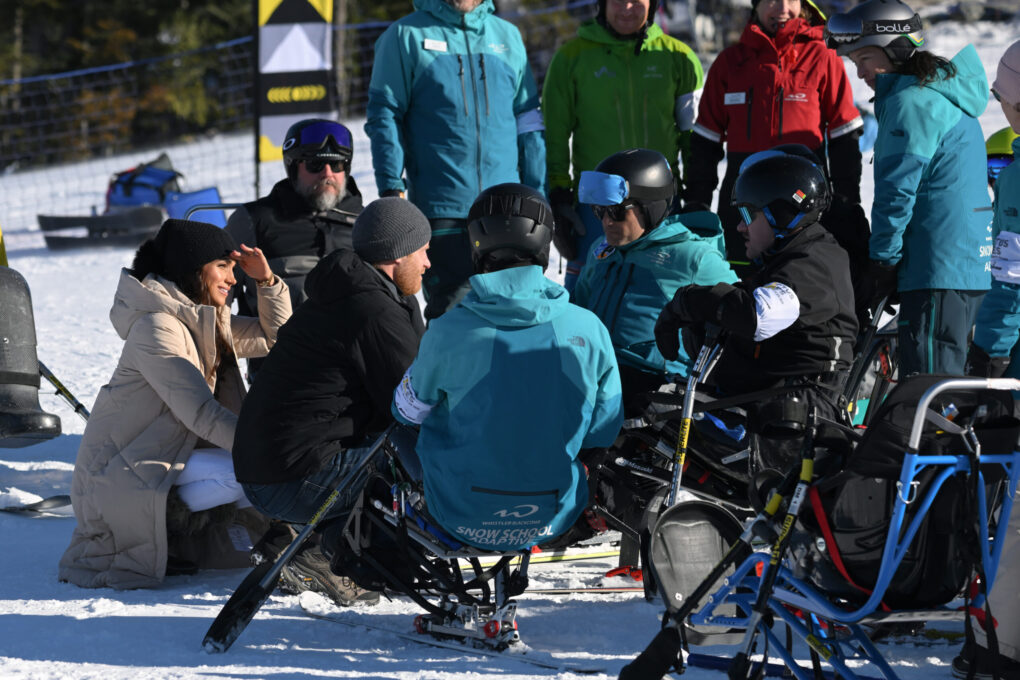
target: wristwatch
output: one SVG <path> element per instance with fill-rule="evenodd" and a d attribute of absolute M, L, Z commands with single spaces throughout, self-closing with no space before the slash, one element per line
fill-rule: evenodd
<path fill-rule="evenodd" d="M 268 279 L 261 281 L 256 281 L 257 286 L 261 288 L 271 287 L 275 284 L 276 280 L 275 274 L 271 274 L 271 275 Z"/>

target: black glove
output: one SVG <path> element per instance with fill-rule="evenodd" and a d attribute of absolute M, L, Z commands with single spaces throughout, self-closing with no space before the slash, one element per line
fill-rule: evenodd
<path fill-rule="evenodd" d="M 669 361 L 678 360 L 680 344 L 679 332 L 682 327 L 690 325 L 696 322 L 691 316 L 685 303 L 685 296 L 688 290 L 695 286 L 686 286 L 677 290 L 671 301 L 667 303 L 661 311 L 654 327 L 654 334 L 657 347 L 664 358 Z"/>
<path fill-rule="evenodd" d="M 1003 376 L 1010 364 L 1010 356 L 1000 356 L 992 357 L 982 348 L 972 343 L 969 350 L 966 362 L 966 375 L 988 378 L 999 378 Z"/>
<path fill-rule="evenodd" d="M 388 197 L 392 197 L 405 198 L 405 193 L 403 190 L 395 189 L 389 189 L 379 193 L 379 198 Z"/>
<path fill-rule="evenodd" d="M 872 311 L 876 314 L 881 313 L 876 308 L 882 300 L 886 300 L 887 304 L 895 301 L 895 295 L 897 287 L 897 265 L 890 265 L 871 260 L 869 264 L 867 271 L 861 282 L 861 293 L 856 305 L 859 311 Z"/>
<path fill-rule="evenodd" d="M 586 229 L 575 208 L 573 192 L 569 188 L 554 188 L 549 195 L 550 204 L 555 222 L 553 240 L 557 250 L 566 260 L 575 260 L 578 256 L 578 247 L 579 237 L 586 235 Z"/>

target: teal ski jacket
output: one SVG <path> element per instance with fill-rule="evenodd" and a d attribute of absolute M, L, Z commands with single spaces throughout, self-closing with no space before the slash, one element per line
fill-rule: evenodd
<path fill-rule="evenodd" d="M 407 189 L 407 197 L 429 218 L 465 218 L 475 197 L 485 188 L 503 182 L 521 182 L 544 192 L 546 158 L 538 92 L 519 31 L 514 25 L 493 15 L 493 0 L 485 0 L 471 12 L 462 15 L 442 0 L 414 0 L 415 11 L 392 24 L 377 40 L 369 93 L 365 130 L 369 137 L 378 192 Z M 402 175 L 406 171 L 406 188 Z"/>
<path fill-rule="evenodd" d="M 717 215 L 709 211 L 672 216 L 637 240 L 620 247 L 611 247 L 604 239 L 593 247 L 573 293 L 574 302 L 594 312 L 608 328 L 619 363 L 631 366 L 650 373 L 688 375 L 690 360 L 682 347 L 678 361 L 666 362 L 657 348 L 654 337 L 654 326 L 661 310 L 672 298 L 678 288 L 692 284 L 711 286 L 721 282 L 734 283 L 739 279 L 724 258 L 722 227 Z"/>
<path fill-rule="evenodd" d="M 537 265 L 472 276 L 470 293 L 458 305 L 430 323 L 415 360 L 394 393 L 392 414 L 403 423 L 421 425 L 416 450 L 423 466 L 425 500 L 431 516 L 455 538 L 473 546 L 495 550 L 518 550 L 544 542 L 568 530 L 587 504 L 589 494 L 584 465 L 577 459 L 580 449 L 610 446 L 618 434 L 623 418 L 619 374 L 607 330 L 593 313 L 569 303 L 567 290 L 546 278 Z"/>
<path fill-rule="evenodd" d="M 973 46 L 969 45 L 951 60 L 958 70 L 956 76 L 919 86 L 917 77 L 891 73 L 877 76 L 875 106 L 879 129 L 874 152 L 875 192 L 871 218 L 870 259 L 897 266 L 899 291 L 931 289 L 988 290 L 990 283 L 991 234 L 984 140 L 978 118 L 988 103 L 988 85 L 983 66 Z"/>
<path fill-rule="evenodd" d="M 983 299 L 976 321 L 974 342 L 992 357 L 1010 356 L 1020 337 L 1020 261 L 1013 259 L 1002 261 L 998 258 L 1016 258 L 1018 254 L 1016 250 L 1017 240 L 1011 235 L 1020 235 L 1020 163 L 1014 162 L 1001 171 L 995 185 L 993 227 L 996 243 L 993 267 L 997 270 L 989 291 Z M 1020 375 L 1020 363 L 1014 361 L 1006 375 L 1011 378 Z M 1020 138 L 1012 142 L 1014 158 L 1020 157 Z M 1010 235 L 1008 242 L 999 243 L 999 237 L 1004 232 Z"/>

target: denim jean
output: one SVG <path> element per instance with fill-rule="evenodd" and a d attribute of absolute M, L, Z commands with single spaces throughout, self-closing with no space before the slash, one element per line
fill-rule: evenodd
<path fill-rule="evenodd" d="M 343 481 L 365 458 L 369 448 L 357 448 L 338 452 L 329 462 L 318 471 L 302 479 L 273 484 L 258 484 L 242 483 L 245 494 L 257 510 L 270 517 L 292 523 L 301 524 L 308 523 L 329 497 L 337 479 L 341 481 L 340 494 L 337 500 L 321 519 L 332 519 L 345 516 L 350 512 L 371 474 L 385 458 L 383 451 L 377 451 L 372 461 L 353 478 Z"/>

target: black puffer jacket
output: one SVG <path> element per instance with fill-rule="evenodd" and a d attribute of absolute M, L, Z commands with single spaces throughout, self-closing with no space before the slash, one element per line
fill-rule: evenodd
<path fill-rule="evenodd" d="M 295 480 L 316 472 L 342 448 L 360 444 L 366 435 L 383 430 L 390 420 L 390 404 L 393 391 L 415 357 L 424 326 L 416 297 L 402 296 L 389 278 L 348 250 L 337 250 L 324 257 L 306 278 L 307 300 L 278 332 L 276 345 L 264 362 L 244 402 L 237 425 L 233 449 L 236 478 L 245 483 L 268 484 Z"/>
<path fill-rule="evenodd" d="M 292 306 L 295 311 L 305 299 L 304 279 L 323 256 L 339 248 L 351 248 L 351 230 L 355 219 L 362 209 L 362 197 L 353 177 L 348 176 L 346 184 L 347 194 L 336 209 L 315 213 L 304 198 L 296 192 L 289 178 L 282 180 L 275 185 L 269 195 L 244 205 L 232 214 L 226 227 L 237 242 L 262 248 L 273 272 L 287 282 L 292 298 Z M 256 285 L 242 273 L 237 271 L 238 283 L 236 288 L 240 315 L 255 316 Z"/>
<path fill-rule="evenodd" d="M 817 223 L 808 226 L 782 242 L 780 247 L 764 257 L 762 266 L 725 298 L 727 312 L 724 317 L 735 321 L 726 325 L 729 335 L 711 380 L 725 393 L 735 395 L 769 387 L 786 378 L 846 372 L 851 364 L 858 327 L 854 310 L 854 297 L 846 253 L 824 227 Z M 756 288 L 775 282 L 785 284 L 795 292 L 800 304 L 799 318 L 790 326 L 764 341 L 755 341 L 753 337 L 757 326 L 753 293 Z M 701 318 L 714 318 L 715 314 L 708 313 Z"/>

